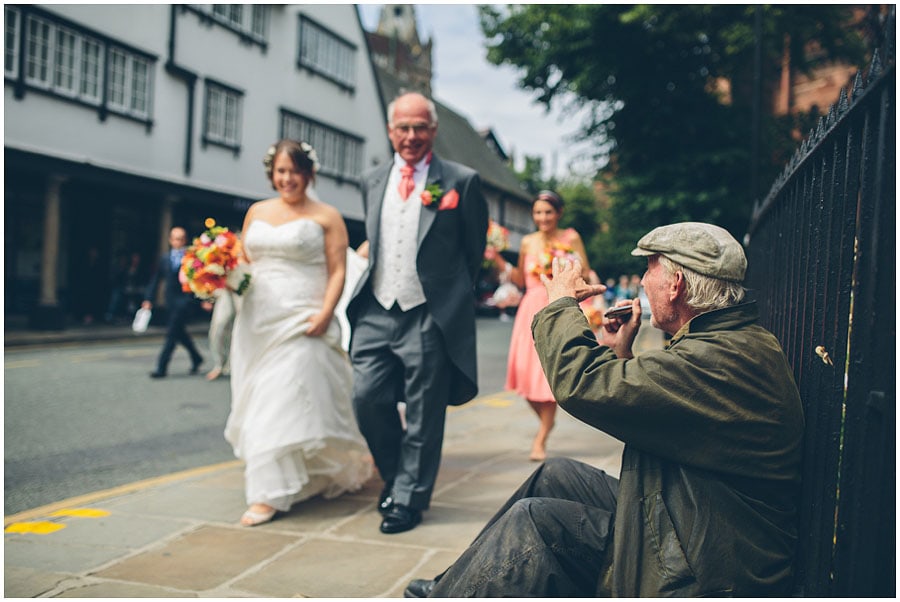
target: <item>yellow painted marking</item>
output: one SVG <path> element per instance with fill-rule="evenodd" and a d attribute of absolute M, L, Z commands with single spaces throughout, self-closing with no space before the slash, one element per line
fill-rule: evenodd
<path fill-rule="evenodd" d="M 489 398 L 481 400 L 482 404 L 492 407 L 502 408 L 509 407 L 513 405 L 513 401 L 508 399 L 494 398 Z"/>
<path fill-rule="evenodd" d="M 129 357 L 143 357 L 156 355 L 159 351 L 157 349 L 139 349 L 125 350 L 123 353 L 124 356 Z"/>
<path fill-rule="evenodd" d="M 109 358 L 109 354 L 106 352 L 102 352 L 96 353 L 81 354 L 73 356 L 70 360 L 74 363 L 88 362 L 100 360 L 104 360 Z"/>
<path fill-rule="evenodd" d="M 116 487 L 75 497 L 65 500 L 4 517 L 4 525 L 9 525 L 16 522 L 47 516 L 51 513 L 66 508 L 91 504 L 106 499 L 148 489 L 152 487 L 184 479 L 200 476 L 222 470 L 230 469 L 243 465 L 241 460 L 232 460 L 221 463 L 187 470 Z"/>
<path fill-rule="evenodd" d="M 10 361 L 5 363 L 5 369 L 24 368 L 37 367 L 41 365 L 41 360 L 27 359 L 29 360 L 18 360 Z"/>
<path fill-rule="evenodd" d="M 33 522 L 21 522 L 13 523 L 5 528 L 5 533 L 30 533 L 44 535 L 66 528 L 66 524 L 61 524 L 48 521 L 35 521 Z"/>
<path fill-rule="evenodd" d="M 111 515 L 109 511 L 99 509 L 81 508 L 75 508 L 73 509 L 63 509 L 50 513 L 49 516 L 54 517 L 64 517 L 62 516 L 85 518 L 98 518 Z"/>

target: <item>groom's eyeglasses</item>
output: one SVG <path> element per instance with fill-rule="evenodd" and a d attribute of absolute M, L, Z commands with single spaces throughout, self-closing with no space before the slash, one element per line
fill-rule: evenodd
<path fill-rule="evenodd" d="M 423 134 L 432 128 L 432 124 L 420 122 L 421 123 L 409 124 L 392 124 L 390 128 L 403 134 L 407 134 L 411 132 L 417 135 Z"/>

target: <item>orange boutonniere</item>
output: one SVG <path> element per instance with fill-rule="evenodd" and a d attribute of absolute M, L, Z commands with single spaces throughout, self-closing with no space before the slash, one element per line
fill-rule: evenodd
<path fill-rule="evenodd" d="M 438 184 L 429 184 L 421 194 L 421 200 L 424 207 L 432 207 L 436 204 L 439 211 L 443 210 L 454 209 L 458 206 L 459 196 L 457 192 L 453 189 L 445 193 Z"/>

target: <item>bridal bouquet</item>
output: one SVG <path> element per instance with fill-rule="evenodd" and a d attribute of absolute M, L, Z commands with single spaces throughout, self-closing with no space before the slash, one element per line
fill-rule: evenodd
<path fill-rule="evenodd" d="M 488 269 L 494 265 L 494 260 L 487 258 L 487 253 L 489 249 L 493 249 L 498 253 L 509 248 L 509 230 L 492 220 L 489 220 L 485 252 L 485 257 L 483 261 L 483 268 Z"/>
<path fill-rule="evenodd" d="M 244 265 L 238 263 L 241 249 L 241 243 L 237 236 L 226 227 L 218 226 L 213 218 L 207 218 L 204 224 L 207 229 L 198 237 L 193 240 L 193 244 L 185 251 L 178 277 L 184 292 L 191 292 L 200 299 L 211 299 L 216 290 L 227 287 L 241 295 L 250 284 L 250 276 Z"/>
<path fill-rule="evenodd" d="M 552 241 L 537 255 L 536 261 L 530 272 L 538 276 L 543 274 L 551 278 L 552 274 L 552 260 L 557 257 L 568 261 L 572 261 L 578 258 L 573 248 L 567 244 L 559 241 Z"/>

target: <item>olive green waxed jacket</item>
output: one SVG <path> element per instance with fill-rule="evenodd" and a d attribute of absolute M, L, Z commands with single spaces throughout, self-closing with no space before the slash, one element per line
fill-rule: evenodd
<path fill-rule="evenodd" d="M 612 547 L 611 568 L 597 592 L 624 597 L 700 596 L 707 595 L 760 596 L 789 594 L 796 542 L 797 498 L 799 491 L 801 445 L 804 422 L 800 396 L 783 352 L 775 336 L 756 324 L 758 311 L 754 302 L 700 314 L 683 327 L 663 350 L 645 352 L 633 359 L 618 359 L 612 349 L 599 345 L 573 298 L 554 301 L 535 316 L 532 327 L 537 351 L 558 404 L 572 415 L 624 442 Z"/>

